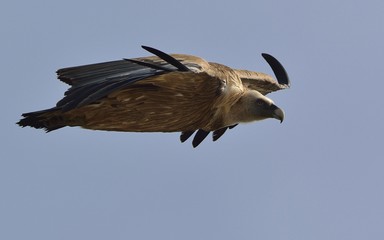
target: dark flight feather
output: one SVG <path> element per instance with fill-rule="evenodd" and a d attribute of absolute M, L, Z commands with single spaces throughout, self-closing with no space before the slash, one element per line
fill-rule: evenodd
<path fill-rule="evenodd" d="M 151 47 L 146 46 L 142 46 L 142 48 L 152 53 L 162 59 L 166 62 L 174 66 L 180 71 L 190 71 L 188 67 L 183 64 L 182 63 L 171 56 L 159 50 L 155 49 Z"/>
<path fill-rule="evenodd" d="M 290 86 L 290 81 L 287 73 L 284 67 L 283 66 L 277 59 L 270 55 L 266 53 L 262 53 L 262 55 L 264 58 L 268 63 L 272 69 L 277 79 L 279 84 Z"/>
<path fill-rule="evenodd" d="M 192 143 L 192 144 L 194 148 L 198 146 L 207 136 L 210 132 L 209 131 L 205 131 L 201 129 L 199 129 L 195 135 L 193 140 Z"/>
<path fill-rule="evenodd" d="M 184 142 L 192 136 L 195 131 L 185 131 L 181 133 L 180 137 L 180 141 L 183 142 Z"/>
<path fill-rule="evenodd" d="M 226 131 L 228 128 L 229 127 L 226 127 L 213 131 L 212 137 L 213 141 L 215 141 L 219 139 Z"/>

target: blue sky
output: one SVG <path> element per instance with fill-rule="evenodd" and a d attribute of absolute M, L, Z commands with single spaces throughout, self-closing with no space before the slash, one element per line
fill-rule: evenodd
<path fill-rule="evenodd" d="M 0 125 L 2 134 L 0 157 L 0 239 L 7 239 L 195 239 L 384 239 L 383 110 L 382 92 L 384 85 L 383 61 L 384 57 L 384 3 L 380 1 L 143 1 L 39 1 L 4 1 L 0 10 L 2 84 Z M 55 72 L 58 68 L 147 55 L 140 45 L 148 45 L 170 53 L 192 54 L 233 67 L 273 73 L 260 54 L 266 51 L 282 61 L 291 78 L 293 88 L 268 95 L 287 113 L 283 124 L 273 120 L 241 125 L 225 134 L 218 142 L 205 141 L 194 150 L 189 142 L 181 144 L 177 133 L 118 133 L 86 130 L 78 128 L 65 128 L 48 134 L 32 128 L 20 128 L 15 125 L 22 113 L 51 107 L 62 97 L 67 86 L 56 79 Z"/>

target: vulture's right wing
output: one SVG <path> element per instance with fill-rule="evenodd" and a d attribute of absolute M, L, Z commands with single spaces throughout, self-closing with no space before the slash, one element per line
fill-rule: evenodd
<path fill-rule="evenodd" d="M 258 91 L 264 95 L 265 95 L 271 92 L 280 90 L 285 89 L 290 87 L 290 81 L 287 73 L 281 63 L 275 58 L 269 54 L 263 53 L 262 55 L 268 63 L 272 69 L 277 79 L 277 81 L 268 75 L 263 73 L 250 71 L 246 70 L 235 70 L 238 75 L 243 83 L 244 86 Z"/>

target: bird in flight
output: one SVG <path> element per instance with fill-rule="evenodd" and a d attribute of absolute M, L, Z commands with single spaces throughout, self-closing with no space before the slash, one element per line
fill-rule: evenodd
<path fill-rule="evenodd" d="M 159 50 L 145 46 L 141 46 L 155 56 L 119 60 L 66 68 L 57 70 L 58 79 L 70 85 L 64 96 L 54 107 L 44 110 L 26 113 L 22 114 L 23 118 L 17 124 L 23 127 L 28 126 L 40 129 L 44 129 L 48 132 L 67 126 L 79 126 L 87 129 L 113 131 L 136 132 L 181 132 L 180 139 L 182 143 L 195 133 L 192 143 L 193 147 L 197 147 L 207 136 L 212 131 L 213 142 L 220 138 L 226 131 L 241 123 L 273 118 L 283 121 L 284 117 L 284 111 L 276 106 L 272 100 L 264 95 L 268 93 L 290 87 L 290 82 L 287 74 L 281 63 L 271 55 L 265 53 L 261 54 L 272 68 L 277 80 L 265 73 L 234 69 L 221 64 L 210 62 L 195 56 L 180 54 L 167 54 Z"/>

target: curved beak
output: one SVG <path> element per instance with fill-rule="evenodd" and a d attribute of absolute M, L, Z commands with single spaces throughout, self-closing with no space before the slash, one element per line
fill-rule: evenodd
<path fill-rule="evenodd" d="M 284 111 L 276 106 L 276 105 L 273 104 L 271 107 L 273 111 L 272 113 L 272 117 L 276 119 L 280 120 L 281 124 L 283 122 L 284 118 Z"/>

